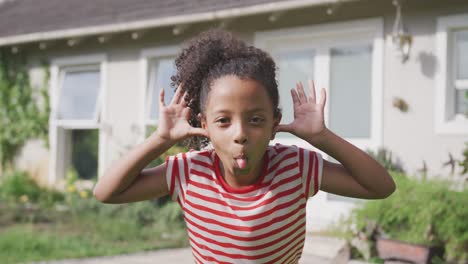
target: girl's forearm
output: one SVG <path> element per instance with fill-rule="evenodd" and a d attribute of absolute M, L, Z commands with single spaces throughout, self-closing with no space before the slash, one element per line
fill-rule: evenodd
<path fill-rule="evenodd" d="M 108 199 L 114 195 L 119 194 L 132 184 L 132 183 L 142 170 L 153 160 L 158 157 L 176 143 L 161 138 L 155 133 L 149 137 L 143 142 L 135 147 L 128 153 L 108 168 L 102 177 L 100 177 L 94 188 L 94 196 L 99 200 L 103 201 Z"/>
<path fill-rule="evenodd" d="M 341 163 L 344 167 L 358 183 L 372 193 L 385 195 L 386 194 L 390 194 L 395 190 L 395 185 L 393 180 L 386 170 L 376 161 L 366 153 L 332 132 L 326 128 L 321 134 L 311 139 L 307 140 L 309 143 L 323 151 Z"/>

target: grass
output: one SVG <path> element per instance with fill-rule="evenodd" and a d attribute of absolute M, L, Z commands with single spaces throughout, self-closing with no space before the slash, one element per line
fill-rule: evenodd
<path fill-rule="evenodd" d="M 158 201 L 149 201 L 118 205 L 102 204 L 92 197 L 89 189 L 80 189 L 76 181 L 76 175 L 71 175 L 67 180 L 67 185 L 65 193 L 40 187 L 25 172 L 13 172 L 0 179 L 0 263 L 23 263 L 28 262 L 113 255 L 131 253 L 168 248 L 188 246 L 188 240 L 182 213 L 178 204 L 162 199 Z"/>
<path fill-rule="evenodd" d="M 186 231 L 181 221 L 170 221 L 163 217 L 159 220 L 153 221 L 157 216 L 166 215 L 175 208 L 176 204 L 170 204 L 159 209 L 152 208 L 155 218 L 143 220 L 144 216 L 138 216 L 138 212 L 154 207 L 148 202 L 121 206 L 109 205 L 103 205 L 106 209 L 101 209 L 101 213 L 97 214 L 93 211 L 71 212 L 65 212 L 60 215 L 56 214 L 53 218 L 40 221 L 30 218 L 26 221 L 12 222 L 6 225 L 2 223 L 0 230 L 0 258 L 2 263 L 20 263 L 38 261 L 113 255 L 130 253 L 167 248 L 188 246 Z M 9 214 L 3 209 L 2 213 Z M 20 213 L 16 211 L 11 214 Z"/>
<path fill-rule="evenodd" d="M 121 239 L 111 240 L 107 237 L 102 237 L 97 234 L 91 234 L 91 232 L 77 233 L 67 231 L 63 232 L 58 228 L 54 227 L 38 228 L 37 226 L 29 224 L 22 224 L 13 226 L 2 231 L 0 237 L 0 257 L 3 263 L 13 263 L 46 260 L 112 255 L 144 251 L 170 247 L 179 247 L 185 245 L 177 239 L 169 240 L 162 240 L 159 236 L 152 239 Z"/>

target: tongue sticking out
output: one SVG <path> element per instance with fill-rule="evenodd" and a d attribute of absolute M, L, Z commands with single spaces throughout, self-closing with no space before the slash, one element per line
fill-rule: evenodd
<path fill-rule="evenodd" d="M 240 159 L 236 159 L 237 165 L 240 167 L 238 168 L 244 169 L 246 166 L 246 159 L 238 158 Z"/>

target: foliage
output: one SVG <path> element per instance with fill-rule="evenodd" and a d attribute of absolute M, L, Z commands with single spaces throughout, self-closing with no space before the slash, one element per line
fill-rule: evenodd
<path fill-rule="evenodd" d="M 4 174 L 1 179 L 0 184 L 0 198 L 2 201 L 14 203 L 35 203 L 40 205 L 44 207 L 49 207 L 55 202 L 64 200 L 64 195 L 57 191 L 44 188 L 38 185 L 26 172 L 16 171 L 12 171 Z"/>
<path fill-rule="evenodd" d="M 367 202 L 361 207 L 354 210 L 348 222 L 352 226 L 371 241 L 375 238 L 376 232 L 369 232 L 369 226 L 375 225 L 374 231 L 388 237 L 413 243 L 445 247 L 445 257 L 447 261 L 468 261 L 468 225 L 466 219 L 468 219 L 468 208 L 465 203 L 468 199 L 468 189 L 459 192 L 450 190 L 448 183 L 434 180 L 418 181 L 410 178 L 400 173 L 392 173 L 397 185 L 397 191 L 387 199 Z M 357 235 L 353 232 L 349 233 L 353 236 Z"/>
<path fill-rule="evenodd" d="M 1 186 L 0 191 L 0 196 L 2 200 L 11 199 L 20 199 L 23 195 L 27 195 L 28 199 L 34 202 L 37 202 L 40 194 L 41 190 L 37 183 L 32 179 L 24 172 L 14 172 L 10 174 L 5 174 L 2 178 Z"/>
<path fill-rule="evenodd" d="M 468 171 L 468 142 L 465 142 L 465 149 L 463 151 L 462 156 L 463 154 L 463 159 L 459 161 L 459 165 L 462 169 L 462 170 L 461 174 L 463 175 L 467 173 Z"/>
<path fill-rule="evenodd" d="M 74 168 L 80 176 L 80 178 L 92 179 L 97 177 L 98 163 L 97 165 L 98 157 L 99 133 L 99 129 L 91 129 L 87 130 L 82 129 L 78 130 L 72 130 L 72 140 L 73 144 L 72 151 L 72 163 Z"/>
<path fill-rule="evenodd" d="M 44 107 L 39 106 L 37 95 L 33 93 L 25 63 L 19 56 L 12 57 L 6 55 L 8 54 L 0 49 L 0 148 L 0 162 L 3 168 L 11 164 L 18 151 L 29 139 L 36 138 L 42 138 L 47 139 L 49 113 L 50 109 L 49 101 L 46 88 L 49 77 L 48 71 L 46 70 L 46 77 L 42 89 L 38 90 L 44 102 Z"/>
<path fill-rule="evenodd" d="M 39 186 L 24 172 L 9 173 L 0 183 L 0 240 L 0 259 L 6 263 L 82 257 L 128 253 L 161 248 L 187 246 L 188 242 L 182 212 L 178 204 L 171 202 L 161 204 L 157 201 L 150 201 L 128 204 L 103 204 L 92 197 L 91 185 L 87 185 L 78 179 L 77 172 L 72 170 L 68 173 L 63 192 L 54 191 Z"/>

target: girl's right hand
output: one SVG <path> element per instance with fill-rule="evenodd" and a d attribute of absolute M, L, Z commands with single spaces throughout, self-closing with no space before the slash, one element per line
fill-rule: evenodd
<path fill-rule="evenodd" d="M 164 104 L 164 89 L 161 88 L 159 106 L 159 120 L 156 135 L 162 139 L 170 141 L 177 142 L 191 136 L 204 136 L 208 138 L 207 131 L 201 128 L 196 128 L 191 126 L 188 121 L 190 114 L 190 109 L 187 105 L 184 99 L 186 94 L 183 90 L 182 84 L 180 84 L 177 89 L 169 105 Z"/>

